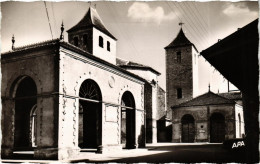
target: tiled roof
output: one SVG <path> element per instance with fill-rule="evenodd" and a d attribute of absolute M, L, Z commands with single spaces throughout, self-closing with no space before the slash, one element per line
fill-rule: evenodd
<path fill-rule="evenodd" d="M 184 33 L 182 29 L 183 28 L 181 28 L 176 38 L 167 46 L 165 48 L 175 47 L 177 46 L 190 45 L 192 44 L 187 38 Z"/>
<path fill-rule="evenodd" d="M 173 108 L 182 107 L 197 106 L 212 105 L 229 104 L 235 104 L 235 101 L 226 98 L 216 94 L 210 91 L 204 94 L 194 98 L 190 100 L 180 104 L 172 107 Z"/>
<path fill-rule="evenodd" d="M 16 54 L 22 54 L 27 52 L 28 51 L 35 51 L 39 49 L 37 48 L 57 48 L 57 49 L 62 46 L 63 47 L 68 49 L 88 58 L 93 60 L 111 67 L 121 72 L 129 75 L 143 82 L 147 82 L 146 80 L 141 77 L 126 70 L 120 67 L 110 63 L 93 55 L 88 52 L 81 49 L 69 43 L 62 41 L 61 41 L 58 39 L 53 39 L 55 40 L 50 40 L 38 43 L 20 47 L 15 48 L 15 50 L 3 53 L 1 53 L 1 58 L 3 59 L 11 57 Z"/>
<path fill-rule="evenodd" d="M 112 38 L 116 40 L 116 39 L 106 28 L 99 15 L 96 10 L 91 7 L 90 7 L 86 14 L 85 15 L 79 22 L 79 23 L 74 26 L 67 31 L 68 32 L 69 32 L 80 29 L 85 28 L 91 27 L 95 27 L 106 34 Z"/>
<path fill-rule="evenodd" d="M 134 62 L 121 59 L 117 58 L 116 61 L 117 65 L 122 68 L 128 68 L 144 70 L 150 70 L 150 71 L 155 73 L 155 74 L 159 75 L 162 73 L 160 73 L 151 67 L 138 63 Z"/>
<path fill-rule="evenodd" d="M 57 45 L 58 42 L 59 44 L 60 40 L 58 39 L 52 39 L 54 40 L 49 40 L 45 41 L 32 44 L 19 47 L 15 47 L 14 50 L 12 50 L 8 52 L 1 53 L 2 56 L 3 54 L 3 56 L 10 53 L 16 53 L 22 51 L 29 50 L 42 47 Z"/>
<path fill-rule="evenodd" d="M 226 93 L 221 93 L 217 94 L 228 99 L 235 100 L 242 100 L 242 96 L 241 92 L 228 92 Z"/>
<path fill-rule="evenodd" d="M 186 46 L 189 45 L 193 45 L 196 51 L 198 52 L 198 51 L 195 45 L 191 42 L 189 40 L 185 35 L 182 29 L 183 28 L 181 28 L 177 36 L 169 45 L 164 48 L 166 49 L 176 47 Z"/>

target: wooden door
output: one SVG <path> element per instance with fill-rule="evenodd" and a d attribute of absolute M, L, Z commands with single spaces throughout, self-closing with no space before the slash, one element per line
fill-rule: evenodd
<path fill-rule="evenodd" d="M 183 115 L 182 122 L 182 142 L 189 143 L 193 143 L 195 139 L 195 131 L 194 118 L 190 115 L 185 115 L 184 117 Z"/>
<path fill-rule="evenodd" d="M 213 115 L 212 114 L 210 121 L 210 142 L 216 143 L 220 143 L 224 141 L 225 139 L 225 119 L 223 115 L 218 113 Z"/>

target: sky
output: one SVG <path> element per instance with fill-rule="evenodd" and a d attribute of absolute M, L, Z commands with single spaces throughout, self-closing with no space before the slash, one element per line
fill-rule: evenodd
<path fill-rule="evenodd" d="M 179 22 L 185 23 L 182 27 L 188 39 L 195 45 L 199 52 L 218 42 L 218 39 L 222 39 L 236 31 L 259 17 L 259 9 L 257 1 L 230 2 L 194 2 L 158 1 L 149 2 L 133 1 L 127 1 L 115 2 L 111 1 L 87 2 L 46 2 L 46 9 L 44 2 L 1 2 L 1 9 L 2 16 L 1 25 L 1 52 L 10 51 L 12 44 L 11 40 L 13 34 L 15 37 L 15 46 L 17 47 L 52 39 L 59 38 L 60 32 L 61 22 L 64 22 L 65 31 L 69 29 L 80 21 L 88 10 L 89 6 L 95 7 L 106 27 L 117 39 L 117 57 L 136 62 L 152 67 L 161 73 L 159 80 L 159 85 L 165 90 L 165 52 L 164 48 L 175 38 L 180 29 Z M 199 91 L 201 94 L 207 92 L 209 83 L 213 92 L 227 92 L 227 82 L 201 55 L 199 58 Z M 67 33 L 64 33 L 65 41 L 68 41 Z M 235 87 L 230 88 L 235 90 Z"/>

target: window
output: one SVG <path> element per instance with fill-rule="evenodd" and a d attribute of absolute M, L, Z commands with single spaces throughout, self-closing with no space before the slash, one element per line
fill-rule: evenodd
<path fill-rule="evenodd" d="M 103 48 L 103 37 L 99 36 L 99 46 Z"/>
<path fill-rule="evenodd" d="M 84 34 L 83 37 L 83 44 L 86 45 L 87 45 L 87 41 L 88 37 L 87 34 Z"/>
<path fill-rule="evenodd" d="M 73 39 L 74 41 L 74 45 L 77 46 L 78 46 L 78 37 L 74 37 Z"/>
<path fill-rule="evenodd" d="M 181 51 L 177 52 L 177 63 L 181 63 L 181 52 L 179 52 Z"/>
<path fill-rule="evenodd" d="M 182 88 L 177 88 L 177 98 L 180 99 L 182 98 Z"/>
<path fill-rule="evenodd" d="M 110 51 L 110 43 L 111 42 L 107 41 L 107 51 Z"/>

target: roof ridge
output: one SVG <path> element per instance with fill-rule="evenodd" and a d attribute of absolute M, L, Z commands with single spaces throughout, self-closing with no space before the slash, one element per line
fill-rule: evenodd
<path fill-rule="evenodd" d="M 110 37 L 115 40 L 117 40 L 109 31 L 106 27 L 104 23 L 98 13 L 96 9 L 95 9 L 90 6 L 88 10 L 81 20 L 75 25 L 68 30 L 66 31 L 69 32 L 82 28 L 89 27 L 94 27 Z"/>
<path fill-rule="evenodd" d="M 209 91 L 205 93 L 194 98 L 188 100 L 179 104 L 171 106 L 172 108 L 175 107 L 179 107 L 187 105 L 189 103 L 195 102 L 202 97 L 207 95 L 210 94 L 218 97 L 229 102 L 229 103 L 233 102 L 231 103 L 235 103 L 235 101 L 219 95 L 213 92 Z M 204 103 L 205 106 L 207 103 Z M 193 105 L 189 105 L 187 106 L 191 106 Z M 204 104 L 199 104 L 202 105 Z"/>
<path fill-rule="evenodd" d="M 161 73 L 154 69 L 152 66 L 146 65 L 136 62 L 128 60 L 127 62 L 126 60 L 126 64 L 120 64 L 117 66 L 124 67 L 130 67 L 135 68 L 133 67 L 138 68 L 147 68 L 151 70 L 156 73 L 156 74 L 161 75 Z"/>
<path fill-rule="evenodd" d="M 216 93 L 211 92 L 217 96 L 219 96 L 219 97 L 224 99 L 231 100 L 231 99 L 229 99 L 223 96 L 219 95 Z M 232 100 L 232 101 L 233 101 L 234 100 Z"/>
<path fill-rule="evenodd" d="M 186 37 L 185 33 L 184 33 L 182 28 L 181 27 L 177 35 L 169 45 L 165 47 L 166 48 L 164 49 L 178 46 L 189 45 L 193 45 L 192 41 L 191 43 L 190 40 Z"/>
<path fill-rule="evenodd" d="M 60 42 L 60 39 L 58 38 L 55 39 L 47 40 L 39 42 L 34 43 L 21 46 L 13 48 L 15 49 L 13 50 L 1 53 L 3 55 L 8 53 L 21 51 L 27 49 L 32 48 L 37 46 L 41 46 L 47 43 L 59 42 L 58 41 Z"/>

